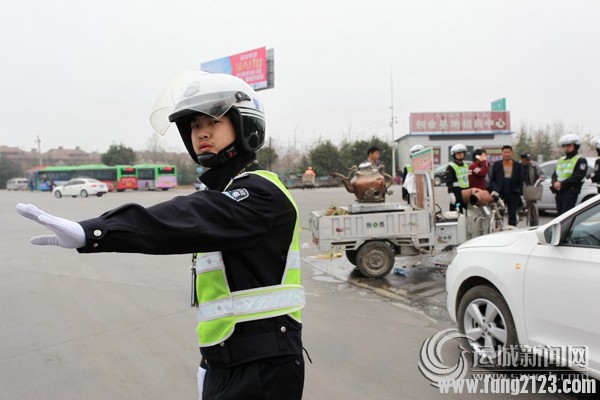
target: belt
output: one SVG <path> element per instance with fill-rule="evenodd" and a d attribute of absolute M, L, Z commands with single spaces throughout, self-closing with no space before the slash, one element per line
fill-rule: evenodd
<path fill-rule="evenodd" d="M 201 365 L 208 369 L 225 368 L 264 358 L 283 355 L 302 354 L 301 331 L 288 331 L 285 326 L 281 326 L 278 332 L 272 332 L 262 333 L 233 340 L 227 340 L 217 345 L 208 347 L 201 347 L 200 351 L 203 358 Z"/>

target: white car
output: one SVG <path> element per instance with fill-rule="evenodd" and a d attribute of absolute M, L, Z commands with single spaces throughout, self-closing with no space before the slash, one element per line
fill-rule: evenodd
<path fill-rule="evenodd" d="M 541 211 L 556 211 L 555 195 L 550 191 L 551 179 L 556 167 L 557 160 L 552 160 L 540 164 L 540 167 L 546 179 L 542 182 L 543 190 L 542 199 L 537 202 L 538 210 Z M 587 177 L 582 186 L 581 191 L 578 197 L 577 204 L 579 204 L 595 196 L 598 192 L 597 186 Z M 588 168 L 587 176 L 593 175 L 593 170 L 596 158 L 586 157 Z"/>
<path fill-rule="evenodd" d="M 457 324 L 460 332 L 467 335 L 475 354 L 482 354 L 487 349 L 500 347 L 504 349 L 519 345 L 531 350 L 562 347 L 575 349 L 587 346 L 588 363 L 582 369 L 595 378 L 600 379 L 600 321 L 598 309 L 600 302 L 600 194 L 540 227 L 506 231 L 479 237 L 463 243 L 448 268 L 446 277 L 447 295 L 447 306 L 450 316 Z"/>
<path fill-rule="evenodd" d="M 87 197 L 90 195 L 95 195 L 99 197 L 108 192 L 108 188 L 106 184 L 98 180 L 90 178 L 77 178 L 69 181 L 62 185 L 58 185 L 53 190 L 54 197 L 60 198 L 63 196 L 67 196 L 78 197 L 76 196 Z"/>

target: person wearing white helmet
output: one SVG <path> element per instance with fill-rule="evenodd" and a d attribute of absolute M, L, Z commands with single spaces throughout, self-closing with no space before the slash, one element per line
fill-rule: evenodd
<path fill-rule="evenodd" d="M 198 321 L 196 332 L 202 358 L 198 370 L 198 387 L 201 399 L 301 399 L 304 379 L 300 313 L 305 301 L 300 279 L 300 264 L 298 234 L 298 212 L 296 204 L 276 175 L 263 169 L 258 163 L 255 152 L 263 145 L 266 125 L 263 108 L 253 89 L 239 78 L 230 75 L 205 73 L 195 71 L 178 77 L 161 96 L 151 117 L 151 123 L 157 132 L 164 133 L 171 122 L 176 124 L 186 149 L 194 161 L 210 169 L 199 178 L 209 188 L 147 207 L 136 204 L 126 204 L 96 218 L 75 222 L 52 216 L 31 205 L 17 204 L 17 212 L 49 228 L 54 235 L 33 237 L 32 244 L 57 246 L 74 249 L 81 253 L 119 252 L 153 254 L 192 254 L 192 305 L 196 311 Z"/>
<path fill-rule="evenodd" d="M 595 162 L 594 168 L 594 172 L 591 178 L 592 182 L 596 183 L 598 192 L 600 195 L 600 138 L 594 140 L 594 146 L 595 146 L 598 157 Z"/>
<path fill-rule="evenodd" d="M 581 143 L 581 138 L 576 134 L 571 133 L 563 135 L 559 139 L 559 144 L 565 152 L 565 156 L 562 156 L 557 162 L 555 171 L 552 176 L 551 189 L 555 196 L 557 210 L 557 214 L 560 215 L 572 208 L 576 205 L 579 194 L 587 173 L 587 163 L 586 159 L 578 154 Z"/>
<path fill-rule="evenodd" d="M 406 202 L 410 202 L 410 194 L 414 191 L 412 177 L 413 179 L 413 172 L 412 163 L 409 163 L 404 166 L 402 173 L 402 183 L 403 181 L 402 190 L 402 197 Z M 417 153 L 425 149 L 424 145 L 416 144 L 409 149 L 409 158 L 412 158 Z"/>
<path fill-rule="evenodd" d="M 523 174 L 522 165 L 516 160 L 512 158 L 513 151 L 511 145 L 504 145 L 502 148 L 502 159 L 495 162 L 492 166 L 492 170 L 490 178 L 490 182 L 493 196 L 500 196 L 503 200 L 507 207 L 508 219 L 509 226 L 517 226 L 517 211 L 521 200 L 523 180 Z"/>
<path fill-rule="evenodd" d="M 466 146 L 463 144 L 456 144 L 451 147 L 450 153 L 453 159 L 449 164 L 446 170 L 446 183 L 449 196 L 449 209 L 464 212 L 467 205 L 463 204 L 462 191 L 469 188 L 468 173 L 468 167 L 464 160 L 467 150 Z"/>

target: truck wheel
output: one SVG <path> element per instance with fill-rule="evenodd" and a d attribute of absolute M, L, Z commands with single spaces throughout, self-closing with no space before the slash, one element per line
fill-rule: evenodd
<path fill-rule="evenodd" d="M 347 258 L 349 262 L 356 266 L 356 255 L 357 251 L 355 250 L 346 250 L 345 253 Z"/>
<path fill-rule="evenodd" d="M 358 267 L 360 272 L 367 277 L 376 278 L 380 278 L 386 276 L 392 269 L 394 262 L 394 251 L 389 245 L 382 241 L 372 241 L 364 244 L 357 250 L 356 257 L 356 264 Z"/>

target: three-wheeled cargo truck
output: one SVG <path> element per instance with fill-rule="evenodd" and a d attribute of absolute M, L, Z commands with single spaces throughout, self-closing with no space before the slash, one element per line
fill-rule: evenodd
<path fill-rule="evenodd" d="M 455 211 L 443 211 L 434 201 L 434 190 L 430 176 L 427 172 L 415 171 L 415 178 L 418 183 L 416 193 L 411 195 L 410 204 L 394 203 L 355 203 L 347 207 L 339 207 L 344 211 L 344 215 L 328 215 L 327 210 L 311 212 L 309 224 L 313 242 L 322 251 L 344 250 L 348 260 L 357 267 L 362 274 L 368 277 L 379 278 L 388 274 L 394 266 L 403 267 L 425 263 L 442 267 L 448 264 L 452 257 L 454 249 L 466 240 L 465 216 Z"/>

